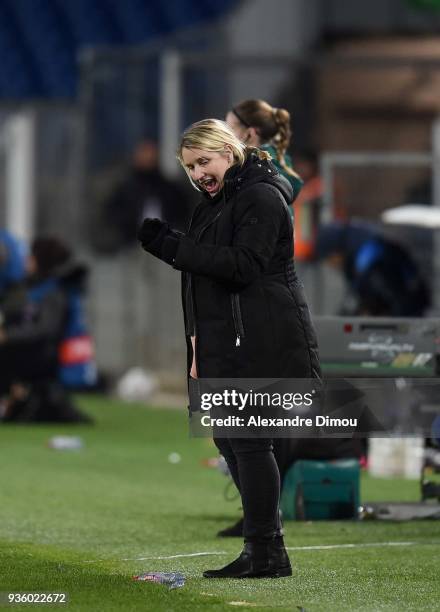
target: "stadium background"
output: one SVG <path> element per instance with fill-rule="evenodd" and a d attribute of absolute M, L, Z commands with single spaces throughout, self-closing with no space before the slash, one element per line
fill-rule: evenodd
<path fill-rule="evenodd" d="M 231 608 L 329 611 L 438 610 L 438 525 L 433 521 L 388 522 L 384 521 L 286 522 L 286 539 L 294 561 L 294 579 L 286 581 L 229 582 L 207 586 L 200 573 L 208 565 L 237 555 L 238 542 L 215 540 L 215 533 L 238 518 L 238 504 L 223 500 L 224 476 L 208 466 L 217 453 L 207 440 L 188 439 L 186 411 L 182 409 L 185 362 L 178 275 L 135 247 L 109 256 L 98 250 L 100 207 L 125 172 L 134 145 L 144 137 L 158 140 L 164 174 L 186 181 L 174 158 L 179 133 L 188 123 L 206 116 L 222 117 L 233 104 L 245 98 L 261 97 L 292 112 L 293 153 L 312 147 L 321 153 L 326 218 L 331 218 L 335 184 L 343 182 L 349 214 L 377 222 L 383 210 L 417 198 L 417 202 L 440 207 L 440 0 L 95 0 L 0 0 L 0 223 L 26 239 L 50 232 L 66 240 L 92 268 L 88 306 L 100 369 L 115 379 L 135 365 L 156 372 L 165 391 L 178 393 L 179 409 L 126 404 L 102 394 L 77 396 L 78 405 L 96 421 L 93 425 L 1 425 L 0 436 L 2 455 L 0 549 L 0 591 L 69 591 L 71 610 L 223 611 Z M 406 240 L 434 285 L 433 316 L 440 312 L 438 233 L 398 228 L 399 238 Z M 362 473 L 362 500 L 412 502 L 420 499 L 418 480 L 378 479 Z M 314 315 L 335 313 L 342 288 L 342 278 L 315 268 L 316 289 L 311 296 Z M 188 580 L 184 589 L 169 591 L 162 585 L 131 582 L 131 576 L 149 570 L 183 572 Z M 58 452 L 48 447 L 48 441 L 61 434 L 81 438 L 76 452 Z"/>

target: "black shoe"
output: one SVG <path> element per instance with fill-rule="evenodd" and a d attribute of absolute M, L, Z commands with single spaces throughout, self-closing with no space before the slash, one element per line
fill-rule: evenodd
<path fill-rule="evenodd" d="M 292 576 L 292 570 L 289 558 L 282 537 L 277 537 L 267 543 L 255 542 L 246 542 L 243 551 L 237 559 L 223 568 L 218 570 L 207 570 L 202 575 L 207 578 L 260 578 L 269 577 L 274 578 Z"/>
<path fill-rule="evenodd" d="M 217 534 L 218 537 L 243 537 L 243 527 L 244 521 L 243 517 L 231 526 L 220 531 Z"/>

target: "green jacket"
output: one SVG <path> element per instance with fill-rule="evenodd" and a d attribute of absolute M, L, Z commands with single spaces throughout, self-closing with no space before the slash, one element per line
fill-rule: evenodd
<path fill-rule="evenodd" d="M 292 202 L 296 199 L 304 183 L 300 178 L 287 173 L 283 167 L 280 164 L 277 158 L 277 153 L 275 147 L 271 145 L 261 145 L 259 148 L 264 151 L 269 153 L 272 158 L 272 162 L 276 167 L 279 171 L 281 175 L 287 179 L 291 185 L 293 189 L 293 197 Z M 290 155 L 286 154 L 285 159 L 286 165 L 292 169 L 292 161 Z M 293 207 L 289 205 L 289 210 L 293 218 Z"/>

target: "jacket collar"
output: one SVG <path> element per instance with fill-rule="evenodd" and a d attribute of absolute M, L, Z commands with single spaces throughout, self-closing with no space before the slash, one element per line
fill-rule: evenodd
<path fill-rule="evenodd" d="M 293 194 L 292 189 L 289 183 L 279 172 L 273 163 L 269 160 L 261 159 L 254 153 L 250 151 L 242 165 L 236 164 L 230 167 L 226 172 L 224 176 L 224 187 L 213 198 L 206 193 L 203 194 L 204 200 L 213 205 L 217 205 L 220 201 L 230 199 L 234 194 L 245 186 L 249 186 L 255 183 L 262 182 L 273 184 L 281 193 L 288 204 L 292 202 Z"/>
<path fill-rule="evenodd" d="M 270 160 L 261 159 L 254 153 L 250 151 L 242 165 L 237 164 L 228 169 L 225 174 L 224 187 L 226 198 L 231 197 L 235 192 L 240 190 L 245 185 L 249 185 L 254 183 L 263 181 L 267 178 L 271 178 L 277 176 L 279 172 Z"/>
<path fill-rule="evenodd" d="M 235 192 L 241 188 L 241 184 L 248 178 L 249 172 L 258 159 L 254 153 L 248 155 L 242 165 L 238 164 L 233 165 L 225 172 L 223 188 L 213 197 L 205 192 L 203 196 L 205 200 L 214 205 L 221 201 L 223 199 L 229 199 Z"/>

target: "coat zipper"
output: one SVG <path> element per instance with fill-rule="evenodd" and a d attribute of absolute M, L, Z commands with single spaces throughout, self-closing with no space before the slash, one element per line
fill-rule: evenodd
<path fill-rule="evenodd" d="M 232 311 L 235 331 L 236 335 L 236 342 L 235 346 L 240 348 L 241 344 L 241 339 L 245 337 L 244 327 L 242 317 L 240 302 L 240 297 L 238 293 L 231 294 Z"/>
<path fill-rule="evenodd" d="M 191 297 L 193 319 L 195 339 L 194 346 L 194 355 L 197 373 L 197 376 L 199 376 L 200 370 L 200 366 L 198 357 L 197 344 L 198 337 L 196 319 L 196 305 L 194 293 L 194 289 L 192 281 L 192 276 L 193 275 L 189 274 L 189 285 Z M 223 206 L 215 217 L 211 221 L 201 228 L 196 238 L 195 242 L 198 243 L 201 237 L 208 227 L 214 223 L 219 217 L 223 210 Z M 189 232 L 191 228 L 192 223 L 194 216 L 194 212 L 189 225 L 188 232 Z M 225 196 L 223 193 L 223 204 L 225 204 Z"/>
<path fill-rule="evenodd" d="M 202 227 L 198 234 L 196 238 L 196 242 L 197 244 L 203 234 L 206 230 L 209 227 L 218 219 L 222 212 L 222 210 L 220 210 L 217 214 L 209 223 Z"/>
<path fill-rule="evenodd" d="M 195 310 L 195 304 L 193 288 L 192 277 L 192 273 L 187 273 L 188 284 L 186 292 L 190 298 L 190 313 L 188 313 L 192 321 L 193 326 L 191 331 L 194 333 L 195 338 L 194 347 L 192 347 L 193 355 L 196 364 L 197 376 L 199 371 L 199 364 L 198 364 L 196 347 L 197 339 L 196 319 Z M 188 227 L 187 234 L 190 232 L 195 214 L 198 207 L 193 211 Z"/>

